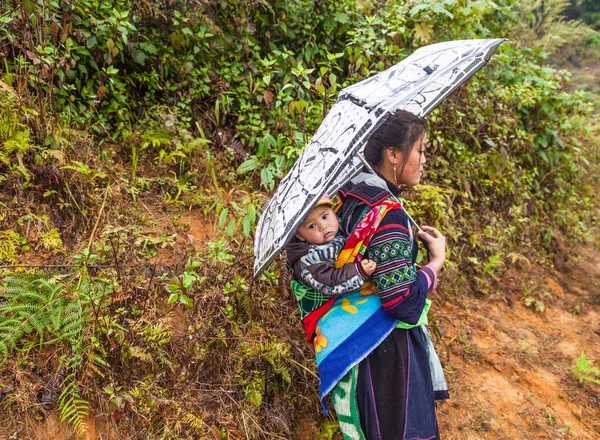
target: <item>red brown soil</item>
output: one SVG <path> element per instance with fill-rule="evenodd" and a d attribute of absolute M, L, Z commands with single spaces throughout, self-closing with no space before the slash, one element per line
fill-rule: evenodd
<path fill-rule="evenodd" d="M 445 369 L 452 399 L 438 405 L 438 416 L 444 440 L 473 439 L 600 439 L 600 386 L 589 382 L 579 383 L 571 370 L 581 353 L 600 364 L 600 247 L 596 246 L 578 247 L 578 257 L 557 267 L 550 273 L 526 269 L 520 272 L 510 271 L 498 276 L 496 289 L 487 296 L 477 297 L 459 294 L 442 304 L 438 297 L 432 307 L 450 323 L 439 321 L 446 333 L 443 339 L 449 347 L 448 354 L 440 343 L 437 347 Z M 10 437 L 0 431 L 0 440 L 15 438 L 61 440 L 75 437 L 71 428 L 60 422 L 54 411 L 42 423 L 31 420 L 23 421 L 23 431 L 34 437 Z M 180 221 L 190 223 L 183 233 L 191 235 L 185 240 L 178 231 L 177 242 L 185 241 L 199 251 L 214 233 L 212 226 L 190 213 Z M 125 438 L 101 417 L 88 420 L 89 429 L 83 440 Z M 295 429 L 294 439 L 317 440 L 324 418 L 316 413 L 313 419 L 303 419 Z M 540 312 L 524 304 L 523 286 L 529 287 L 535 284 L 536 298 L 544 304 L 544 311 Z M 342 439 L 336 433 L 334 439 Z"/>
<path fill-rule="evenodd" d="M 470 301 L 468 311 L 458 305 L 446 304 L 443 313 L 460 319 L 461 325 L 451 325 L 446 336 L 450 340 L 451 360 L 446 366 L 452 399 L 440 405 L 439 416 L 442 430 L 447 439 L 484 438 L 558 438 L 565 435 L 568 428 L 570 438 L 592 439 L 600 437 L 600 418 L 597 387 L 591 398 L 587 396 L 586 388 L 578 384 L 570 370 L 583 350 L 590 359 L 600 359 L 600 336 L 593 331 L 600 328 L 600 316 L 596 310 L 584 311 L 577 315 L 558 307 L 548 307 L 542 315 L 518 303 L 511 307 L 500 301 L 476 304 Z M 591 389 L 593 384 L 586 384 Z"/>
<path fill-rule="evenodd" d="M 206 248 L 206 243 L 214 238 L 215 233 L 213 224 L 206 221 L 198 212 L 191 211 L 182 216 L 181 222 L 189 224 L 189 229 L 187 236 L 196 251 L 204 251 Z"/>
<path fill-rule="evenodd" d="M 541 276 L 523 271 L 521 278 L 532 277 L 540 289 L 545 307 L 543 313 L 525 306 L 522 295 L 500 290 L 483 299 L 470 298 L 462 301 L 446 302 L 440 313 L 452 320 L 444 339 L 450 347 L 450 361 L 445 364 L 452 399 L 440 405 L 438 415 L 444 439 L 555 439 L 559 438 L 588 439 L 600 439 L 600 386 L 587 381 L 580 384 L 571 370 L 582 352 L 590 359 L 600 360 L 600 255 L 593 247 L 581 249 L 577 260 L 569 262 L 551 275 Z"/>

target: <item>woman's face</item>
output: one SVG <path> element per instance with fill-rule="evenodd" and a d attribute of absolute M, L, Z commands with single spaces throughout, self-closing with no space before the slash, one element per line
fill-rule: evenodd
<path fill-rule="evenodd" d="M 396 179 L 397 185 L 415 186 L 419 183 L 423 173 L 424 166 L 426 162 L 425 153 L 427 138 L 427 133 L 424 133 L 414 144 L 410 153 L 407 161 L 402 168 L 402 160 L 398 165 L 396 171 Z"/>

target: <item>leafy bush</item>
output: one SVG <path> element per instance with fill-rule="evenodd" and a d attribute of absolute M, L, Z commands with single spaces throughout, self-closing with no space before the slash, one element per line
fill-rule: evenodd
<path fill-rule="evenodd" d="M 488 259 L 498 252 L 496 247 L 519 250 L 519 246 L 542 247 L 551 253 L 559 243 L 555 241 L 560 236 L 583 240 L 589 235 L 584 225 L 594 220 L 594 181 L 598 171 L 594 164 L 599 153 L 595 145 L 597 135 L 589 126 L 592 109 L 581 94 L 568 91 L 568 73 L 543 66 L 543 55 L 539 50 L 523 49 L 507 44 L 496 55 L 491 65 L 471 80 L 468 86 L 431 114 L 431 160 L 428 164 L 428 178 L 453 194 L 447 203 L 450 207 L 442 212 L 433 204 L 424 203 L 425 217 L 444 221 L 442 228 L 459 243 L 477 252 L 483 251 Z"/>
<path fill-rule="evenodd" d="M 515 4 L 523 24 L 521 29 L 523 41 L 528 41 L 531 46 L 544 48 L 549 54 L 555 54 L 562 50 L 570 51 L 585 42 L 588 37 L 593 33 L 593 29 L 580 20 L 570 20 L 565 18 L 564 13 L 570 5 L 568 0 L 523 0 Z"/>

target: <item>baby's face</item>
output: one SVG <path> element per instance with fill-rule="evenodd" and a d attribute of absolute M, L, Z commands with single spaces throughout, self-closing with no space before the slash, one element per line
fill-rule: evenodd
<path fill-rule="evenodd" d="M 302 241 L 314 244 L 324 244 L 333 240 L 337 233 L 339 226 L 337 218 L 332 208 L 328 205 L 321 205 L 313 209 L 296 233 L 296 237 Z"/>

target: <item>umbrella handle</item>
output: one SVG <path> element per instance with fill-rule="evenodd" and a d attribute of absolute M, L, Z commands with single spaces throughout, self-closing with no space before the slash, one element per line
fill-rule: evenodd
<path fill-rule="evenodd" d="M 421 242 L 423 246 L 426 251 L 426 258 L 428 263 L 430 262 L 431 258 L 431 254 L 428 243 L 423 239 L 419 237 L 418 240 L 421 241 Z"/>

